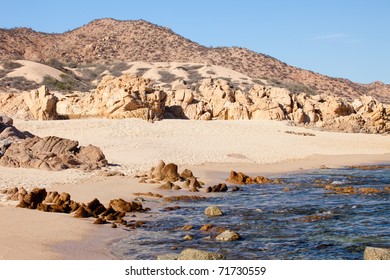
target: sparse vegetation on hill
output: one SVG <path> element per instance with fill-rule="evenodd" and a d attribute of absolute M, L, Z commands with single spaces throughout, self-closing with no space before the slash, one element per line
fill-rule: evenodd
<path fill-rule="evenodd" d="M 198 63 L 222 66 L 242 73 L 256 79 L 265 79 L 279 81 L 280 85 L 287 86 L 292 90 L 302 90 L 310 94 L 315 92 L 335 95 L 352 99 L 364 94 L 371 95 L 385 102 L 390 102 L 390 85 L 374 83 L 369 85 L 354 83 L 348 80 L 332 78 L 309 71 L 290 66 L 270 56 L 254 52 L 247 49 L 237 47 L 227 48 L 207 48 L 178 35 L 168 28 L 155 25 L 142 20 L 132 21 L 119 21 L 112 19 L 101 19 L 92 22 L 74 30 L 61 34 L 49 34 L 36 32 L 27 28 L 0 29 L 0 60 L 23 59 L 38 61 L 48 61 L 55 59 L 70 68 L 79 65 L 93 63 L 117 65 L 112 74 L 118 77 L 125 64 L 134 61 L 157 62 L 179 62 Z M 196 79 L 196 71 L 191 79 Z"/>

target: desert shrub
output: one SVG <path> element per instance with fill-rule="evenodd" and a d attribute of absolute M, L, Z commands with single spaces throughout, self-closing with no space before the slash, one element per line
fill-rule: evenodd
<path fill-rule="evenodd" d="M 127 63 L 123 62 L 118 62 L 120 63 L 117 63 L 110 67 L 112 68 L 110 70 L 112 73 L 121 72 L 129 69 L 130 66 Z"/>
<path fill-rule="evenodd" d="M 197 83 L 204 78 L 203 77 L 197 70 L 191 70 L 193 71 L 188 71 L 188 80 L 186 82 L 189 84 Z"/>
<path fill-rule="evenodd" d="M 68 65 L 68 67 L 74 69 L 74 68 L 78 68 L 78 67 L 77 63 L 73 62 L 69 62 Z"/>
<path fill-rule="evenodd" d="M 1 64 L 3 68 L 3 70 L 8 71 L 8 73 L 15 69 L 22 67 L 23 65 L 17 62 L 13 61 L 3 61 Z"/>
<path fill-rule="evenodd" d="M 165 83 L 171 83 L 175 81 L 176 79 L 177 81 L 177 76 L 168 71 L 158 71 L 158 73 L 161 77 L 161 81 Z"/>
<path fill-rule="evenodd" d="M 6 76 L 9 72 L 7 70 L 1 69 L 0 70 L 0 79 Z"/>
<path fill-rule="evenodd" d="M 66 91 L 76 91 L 74 90 L 83 91 L 88 91 L 94 87 L 91 84 L 83 82 L 74 77 L 70 75 L 64 74 L 60 74 L 61 79 L 60 81 L 50 76 L 45 76 L 43 81 L 41 84 L 46 86 L 49 90 Z"/>
<path fill-rule="evenodd" d="M 211 70 L 209 70 L 205 72 L 207 73 L 205 74 L 213 75 L 217 74 L 213 71 Z"/>
<path fill-rule="evenodd" d="M 188 64 L 184 66 L 185 70 L 190 71 L 198 70 L 199 69 L 205 66 L 203 65 L 188 65 Z"/>
<path fill-rule="evenodd" d="M 48 61 L 44 61 L 43 64 L 47 65 L 61 71 L 66 71 L 65 67 L 64 69 L 64 64 L 58 60 L 54 58 L 50 59 Z"/>
<path fill-rule="evenodd" d="M 147 72 L 147 71 L 151 69 L 149 68 L 138 68 L 136 74 L 136 76 L 141 76 Z"/>
<path fill-rule="evenodd" d="M 6 77 L 2 79 L 0 79 L 0 87 L 17 89 L 18 90 L 30 90 L 38 88 L 39 86 L 36 82 L 28 80 L 24 77 Z"/>
<path fill-rule="evenodd" d="M 94 71 L 88 68 L 84 68 L 80 70 L 80 72 L 82 75 L 82 79 L 89 82 L 95 80 L 98 76 L 98 74 Z"/>

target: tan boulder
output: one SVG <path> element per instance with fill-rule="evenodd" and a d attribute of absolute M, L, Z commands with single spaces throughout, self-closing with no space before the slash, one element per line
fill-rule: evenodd
<path fill-rule="evenodd" d="M 325 121 L 332 118 L 342 116 L 347 116 L 355 112 L 352 106 L 342 99 L 338 97 L 334 97 L 328 96 L 325 100 L 325 102 L 319 103 L 318 106 L 320 110 L 322 115 L 322 119 Z"/>
<path fill-rule="evenodd" d="M 24 103 L 25 103 L 33 116 L 35 120 L 53 120 L 57 118 L 56 104 L 58 100 L 57 97 L 50 93 L 48 89 L 44 86 L 41 86 L 39 89 L 24 93 L 23 96 Z"/>
<path fill-rule="evenodd" d="M 272 100 L 277 102 L 285 109 L 286 113 L 291 113 L 292 111 L 292 100 L 290 94 L 290 93 L 287 89 L 274 87 L 272 89 L 271 87 L 269 98 Z"/>
<path fill-rule="evenodd" d="M 79 147 L 77 141 L 51 136 L 41 138 L 36 136 L 12 142 L 6 150 L 0 160 L 0 165 L 10 167 L 14 167 L 33 168 L 45 170 L 60 170 L 69 168 L 92 169 L 96 169 L 107 165 L 104 155 L 99 148 L 93 146 L 85 147 Z"/>
<path fill-rule="evenodd" d="M 105 76 L 97 87 L 93 107 L 93 112 L 98 115 L 109 117 L 118 118 L 141 117 L 150 120 L 162 119 L 165 109 L 166 93 L 160 90 L 149 87 L 151 80 L 126 74 L 117 78 L 112 76 Z"/>

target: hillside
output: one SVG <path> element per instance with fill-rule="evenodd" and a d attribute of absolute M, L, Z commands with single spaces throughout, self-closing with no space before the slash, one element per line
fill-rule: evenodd
<path fill-rule="evenodd" d="M 271 85 L 276 85 L 287 88 L 294 92 L 323 93 L 345 97 L 352 99 L 364 94 L 372 95 L 383 102 L 390 103 L 390 86 L 377 82 L 367 85 L 355 83 L 345 79 L 333 78 L 291 66 L 272 57 L 242 48 L 232 47 L 207 48 L 176 34 L 168 28 L 155 25 L 142 20 L 132 21 L 119 21 L 112 19 L 99 19 L 74 30 L 60 34 L 50 34 L 38 32 L 26 28 L 0 29 L 0 60 L 22 59 L 43 62 L 54 59 L 69 65 L 76 65 L 96 63 L 113 64 L 120 62 L 144 61 L 149 62 L 169 62 L 198 63 L 221 66 L 228 68 L 246 75 L 254 79 L 266 80 Z"/>

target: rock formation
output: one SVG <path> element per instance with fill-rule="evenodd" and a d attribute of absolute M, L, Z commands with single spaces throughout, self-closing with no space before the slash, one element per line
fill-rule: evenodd
<path fill-rule="evenodd" d="M 43 86 L 36 90 L 33 90 L 29 93 L 27 92 L 23 94 L 23 99 L 29 110 L 33 116 L 33 119 L 38 120 L 53 120 L 57 118 L 57 114 L 56 105 L 58 100 L 57 97 L 50 93 L 46 87 Z"/>
<path fill-rule="evenodd" d="M 73 217 L 78 218 L 88 218 L 93 217 L 97 219 L 92 224 L 104 224 L 110 221 L 115 229 L 117 227 L 116 223 L 132 228 L 140 227 L 146 222 L 140 221 L 136 221 L 134 224 L 123 219 L 127 212 L 144 212 L 150 210 L 150 208 L 144 208 L 140 202 L 128 202 L 122 199 L 117 199 L 111 200 L 107 208 L 96 198 L 86 204 L 71 200 L 71 195 L 65 192 L 60 194 L 56 191 L 47 192 L 47 190 L 43 188 L 35 188 L 28 192 L 23 188 L 12 188 L 10 189 L 2 190 L 0 194 L 6 194 L 8 200 L 14 200 L 19 201 L 16 207 L 31 209 L 35 209 L 40 211 L 58 213 L 73 213 Z"/>
<path fill-rule="evenodd" d="M 173 118 L 185 118 L 199 120 L 219 119 L 226 120 L 252 119 L 269 120 L 291 120 L 297 124 L 310 125 L 328 130 L 351 132 L 378 133 L 386 133 L 390 131 L 390 107 L 383 104 L 368 96 L 362 96 L 352 102 L 348 102 L 342 98 L 322 95 L 307 95 L 306 93 L 294 94 L 286 89 L 262 85 L 255 85 L 246 93 L 231 86 L 226 80 L 218 79 L 204 79 L 196 92 L 186 88 L 168 90 L 166 117 Z"/>
<path fill-rule="evenodd" d="M 140 118 L 150 120 L 158 120 L 163 117 L 165 110 L 166 93 L 158 88 L 154 88 L 150 86 L 151 80 L 126 74 L 118 78 L 108 75 L 104 77 L 97 87 L 96 92 L 80 96 L 76 94 L 66 95 L 58 101 L 58 113 L 70 117 L 84 117 L 93 116 L 113 118 Z"/>
<path fill-rule="evenodd" d="M 54 136 L 49 136 L 42 138 L 35 136 L 30 133 L 20 131 L 9 123 L 13 122 L 9 120 L 5 123 L 0 123 L 0 165 L 10 167 L 36 168 L 46 170 L 61 170 L 69 168 L 78 168 L 84 170 L 93 170 L 107 165 L 107 161 L 103 153 L 99 148 L 94 146 L 80 147 L 78 141 L 61 138 Z"/>
<path fill-rule="evenodd" d="M 350 132 L 377 133 L 390 133 L 390 107 L 368 96 L 363 96 L 351 102 L 341 98 L 327 95 L 309 95 L 305 93 L 291 93 L 288 89 L 256 84 L 246 92 L 232 86 L 227 80 L 207 78 L 199 82 L 195 88 L 191 88 L 182 81 L 178 80 L 171 84 L 171 89 L 162 89 L 152 84 L 151 80 L 133 75 L 125 74 L 117 78 L 107 74 L 99 84 L 95 92 L 85 93 L 75 93 L 64 95 L 58 99 L 43 87 L 34 91 L 20 95 L 8 93 L 0 96 L 0 105 L 5 113 L 18 118 L 44 120 L 57 118 L 62 115 L 67 118 L 86 117 L 131 118 L 140 118 L 152 121 L 164 118 L 175 118 L 201 120 L 290 120 L 299 125 L 307 125 L 326 130 Z"/>
<path fill-rule="evenodd" d="M 8 93 L 0 95 L 0 105 L 1 111 L 14 118 L 25 120 L 54 120 L 58 118 L 57 111 L 57 106 L 58 98 L 53 94 L 49 92 L 45 86 L 41 86 L 39 89 L 29 92 L 25 92 L 20 94 L 14 93 Z"/>
<path fill-rule="evenodd" d="M 210 206 L 206 208 L 204 213 L 206 214 L 204 215 L 211 217 L 218 216 L 222 216 L 223 214 L 223 213 L 219 208 L 219 207 L 212 205 L 214 206 Z"/>
<path fill-rule="evenodd" d="M 233 184 L 263 184 L 278 183 L 279 181 L 278 179 L 272 180 L 268 178 L 261 176 L 251 177 L 241 172 L 230 171 L 230 175 L 227 181 Z"/>

